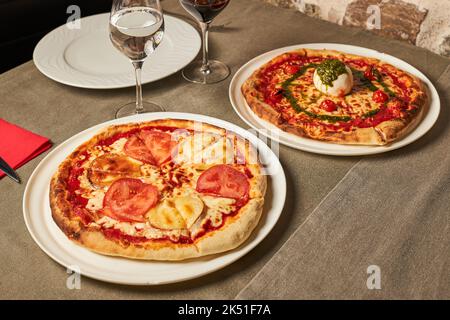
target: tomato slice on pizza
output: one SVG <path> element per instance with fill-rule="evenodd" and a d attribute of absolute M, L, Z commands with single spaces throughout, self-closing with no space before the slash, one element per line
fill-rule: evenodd
<path fill-rule="evenodd" d="M 247 176 L 241 172 L 228 165 L 218 165 L 210 168 L 201 174 L 197 182 L 196 190 L 201 193 L 214 195 L 222 197 L 235 199 L 237 200 L 246 199 L 250 188 Z"/>
<path fill-rule="evenodd" d="M 137 160 L 150 164 L 156 164 L 156 161 L 153 156 L 149 149 L 147 148 L 145 144 L 138 136 L 134 135 L 127 140 L 127 142 L 124 147 L 124 150 L 127 155 Z"/>
<path fill-rule="evenodd" d="M 145 163 L 156 165 L 160 165 L 167 161 L 171 158 L 174 147 L 177 145 L 170 134 L 164 132 L 152 130 L 142 130 L 140 133 L 129 138 L 125 146 L 125 151 L 128 156 Z"/>
<path fill-rule="evenodd" d="M 167 161 L 171 158 L 173 149 L 177 145 L 170 134 L 164 132 L 147 130 L 143 130 L 139 135 L 146 147 L 150 152 L 156 164 L 160 165 Z"/>
<path fill-rule="evenodd" d="M 158 202 L 158 189 L 152 185 L 144 183 L 138 179 L 124 178 L 115 181 L 110 187 L 106 193 L 104 199 L 104 206 L 105 212 L 122 221 L 136 221 L 141 222 L 145 221 L 144 215 Z"/>

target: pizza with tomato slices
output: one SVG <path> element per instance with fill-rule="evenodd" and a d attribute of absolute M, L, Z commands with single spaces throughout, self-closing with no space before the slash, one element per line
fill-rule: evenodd
<path fill-rule="evenodd" d="M 62 231 L 73 241 L 96 252 L 108 255 L 150 260 L 182 260 L 227 251 L 237 247 L 247 239 L 257 225 L 262 213 L 266 186 L 266 177 L 256 151 L 248 140 L 224 129 L 207 124 L 184 120 L 165 119 L 148 122 L 110 126 L 80 146 L 66 158 L 52 178 L 50 188 L 50 201 L 53 219 Z"/>
<path fill-rule="evenodd" d="M 242 92 L 250 108 L 261 118 L 274 124 L 285 131 L 303 137 L 340 144 L 385 145 L 402 138 L 417 126 L 429 106 L 429 101 L 426 85 L 418 78 L 385 62 L 379 60 L 336 51 L 324 50 L 300 49 L 277 56 L 254 72 L 242 86 Z"/>

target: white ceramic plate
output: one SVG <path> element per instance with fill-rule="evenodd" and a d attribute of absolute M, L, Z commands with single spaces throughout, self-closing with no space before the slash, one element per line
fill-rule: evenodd
<path fill-rule="evenodd" d="M 131 62 L 113 46 L 109 38 L 109 13 L 105 13 L 86 17 L 81 19 L 81 28 L 72 30 L 65 25 L 59 27 L 48 34 L 39 42 L 34 51 L 33 56 L 34 63 L 43 74 L 56 81 L 72 86 L 95 89 L 110 89 L 127 87 L 136 85 L 133 68 Z M 145 61 L 142 74 L 142 82 L 147 83 L 164 78 L 180 70 L 194 59 L 200 50 L 201 42 L 198 32 L 189 24 L 172 16 L 165 15 L 165 32 L 163 40 L 157 49 Z"/>
<path fill-rule="evenodd" d="M 250 251 L 265 238 L 275 225 L 278 220 L 284 205 L 286 194 L 286 181 L 284 172 L 278 159 L 265 143 L 247 131 L 233 124 L 218 119 L 196 114 L 164 112 L 166 113 L 151 113 L 114 120 L 96 126 L 86 130 L 72 137 L 57 147 L 43 159 L 31 176 L 26 187 L 23 200 L 23 210 L 25 222 L 31 235 L 40 248 L 56 261 L 66 267 L 79 268 L 82 275 L 104 281 L 123 284 L 142 285 L 155 285 L 182 281 L 199 277 L 225 267 L 238 259 Z M 51 177 L 61 162 L 78 146 L 93 136 L 101 129 L 112 124 L 136 122 L 159 119 L 163 118 L 182 119 L 194 120 L 212 124 L 234 132 L 247 139 L 259 150 L 262 162 L 273 175 L 268 176 L 268 188 L 263 215 L 259 224 L 250 237 L 243 245 L 231 251 L 206 257 L 178 262 L 161 262 L 132 260 L 98 254 L 75 244 L 66 237 L 53 221 L 49 204 L 49 185 Z"/>
<path fill-rule="evenodd" d="M 230 99 L 234 109 L 241 119 L 256 130 L 274 140 L 291 147 L 304 151 L 321 154 L 341 156 L 355 156 L 377 154 L 394 150 L 405 146 L 417 140 L 430 130 L 437 120 L 440 112 L 440 99 L 436 89 L 428 78 L 421 72 L 409 64 L 393 56 L 370 49 L 355 46 L 327 43 L 317 43 L 313 44 L 308 44 L 292 46 L 278 49 L 265 53 L 253 59 L 240 68 L 235 75 L 230 84 L 229 93 Z M 422 121 L 414 131 L 402 139 L 387 146 L 370 146 L 342 145 L 318 141 L 301 137 L 282 131 L 274 125 L 259 118 L 250 108 L 247 104 L 240 90 L 241 86 L 254 71 L 275 57 L 285 52 L 300 48 L 325 49 L 337 50 L 343 52 L 380 59 L 408 72 L 416 76 L 428 85 L 431 103 L 430 108 Z"/>

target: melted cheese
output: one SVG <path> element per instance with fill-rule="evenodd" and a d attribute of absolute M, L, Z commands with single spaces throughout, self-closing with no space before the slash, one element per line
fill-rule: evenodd
<path fill-rule="evenodd" d="M 191 237 L 195 238 L 204 231 L 204 226 L 207 221 L 210 221 L 212 227 L 220 227 L 223 222 L 223 214 L 229 214 L 235 210 L 235 205 L 234 207 L 235 200 L 226 198 L 220 198 L 208 196 L 201 196 L 201 197 L 205 204 L 205 208 L 200 216 L 196 221 L 190 228 Z"/>
<path fill-rule="evenodd" d="M 143 183 L 151 184 L 157 188 L 160 192 L 165 189 L 166 185 L 163 178 L 162 177 L 161 172 L 158 168 L 151 165 L 146 164 L 141 166 L 141 174 L 143 175 L 140 179 Z"/>
<path fill-rule="evenodd" d="M 202 153 L 202 162 L 208 164 L 230 164 L 234 163 L 234 147 L 232 141 L 228 138 L 224 137 L 212 145 L 205 148 Z"/>
<path fill-rule="evenodd" d="M 152 209 L 148 212 L 147 217 L 153 227 L 166 230 L 181 229 L 186 229 L 186 223 L 182 216 L 175 206 L 173 202 L 169 200 L 165 200 Z"/>
<path fill-rule="evenodd" d="M 93 189 L 93 188 L 87 176 L 87 172 L 86 170 L 83 174 L 78 177 L 78 179 L 80 182 L 80 188 L 90 190 L 88 189 Z"/>
<path fill-rule="evenodd" d="M 154 228 L 148 223 L 136 223 L 120 222 L 106 216 L 104 216 L 96 222 L 89 225 L 92 227 L 97 228 L 101 227 L 106 228 L 113 228 L 119 230 L 123 233 L 130 236 L 142 237 L 146 237 L 148 239 L 158 239 L 168 237 L 173 241 L 177 241 L 181 236 L 188 237 L 190 233 L 186 230 L 161 230 Z"/>
<path fill-rule="evenodd" d="M 184 163 L 188 164 L 197 163 L 202 163 L 202 152 L 204 148 L 212 144 L 222 138 L 218 135 L 209 133 L 197 133 L 192 135 L 185 138 L 178 146 L 176 155 L 174 157 L 174 162 L 179 164 Z"/>
<path fill-rule="evenodd" d="M 108 150 L 112 153 L 119 154 L 123 155 L 124 153 L 124 147 L 128 139 L 126 138 L 121 138 L 116 141 L 109 146 L 104 148 Z"/>
<path fill-rule="evenodd" d="M 149 239 L 156 239 L 168 237 L 173 241 L 177 241 L 182 236 L 187 237 L 191 236 L 194 237 L 203 231 L 203 225 L 209 220 L 212 227 L 220 227 L 223 222 L 223 215 L 229 214 L 235 210 L 235 199 L 220 198 L 209 196 L 198 196 L 195 191 L 190 191 L 190 196 L 178 197 L 169 200 L 165 200 L 156 207 L 150 210 L 146 217 L 150 220 L 145 223 L 139 223 L 121 222 L 106 216 L 104 216 L 95 223 L 91 223 L 91 227 L 113 228 L 118 230 L 127 235 L 139 237 L 145 237 Z M 101 209 L 105 190 L 99 190 L 91 193 L 91 197 L 88 202 L 87 208 L 94 211 L 90 206 L 94 206 L 97 210 Z M 186 206 L 191 207 L 186 210 Z"/>
<path fill-rule="evenodd" d="M 96 190 L 89 193 L 91 194 L 86 195 L 86 197 L 89 197 L 88 204 L 87 202 L 86 208 L 90 210 L 91 211 L 97 211 L 102 209 L 103 207 L 103 202 L 105 195 L 105 191 L 103 190 Z"/>
<path fill-rule="evenodd" d="M 201 197 L 205 204 L 208 208 L 215 208 L 225 213 L 227 213 L 231 212 L 236 201 L 236 200 L 228 198 L 223 198 L 208 196 L 203 196 Z"/>
<path fill-rule="evenodd" d="M 234 163 L 235 157 L 235 149 L 233 143 L 229 138 L 211 134 L 197 134 L 187 138 L 179 145 L 176 156 L 174 158 L 175 163 L 182 164 L 196 165 L 201 164 L 230 164 Z"/>
<path fill-rule="evenodd" d="M 317 114 L 340 116 L 346 116 L 357 117 L 378 108 L 379 104 L 372 100 L 373 92 L 360 82 L 362 81 L 355 77 L 353 80 L 353 88 L 352 92 L 356 92 L 359 94 L 349 94 L 343 97 L 335 97 L 322 94 L 316 87 L 313 82 L 315 69 L 311 68 L 302 76 L 292 83 L 291 92 L 300 105 L 301 105 L 308 111 Z M 297 113 L 291 106 L 287 99 L 283 99 L 282 103 L 290 117 L 297 119 L 301 122 L 308 117 L 303 113 Z M 333 100 L 338 106 L 341 104 L 343 105 L 333 112 L 328 112 L 321 108 L 321 104 L 326 100 Z M 383 90 L 380 84 L 374 82 L 374 85 Z M 388 79 L 386 81 L 388 86 L 390 86 Z"/>
<path fill-rule="evenodd" d="M 204 232 L 204 230 L 203 226 L 206 222 L 207 221 L 205 209 L 204 212 L 202 214 L 191 227 L 190 230 L 191 237 L 194 238 L 196 237 L 203 232 Z"/>
<path fill-rule="evenodd" d="M 205 222 L 210 220 L 212 226 L 217 227 L 222 224 L 222 215 L 232 213 L 235 209 L 235 200 L 199 195 L 195 189 L 197 180 L 201 173 L 213 164 L 234 162 L 234 145 L 230 139 L 216 134 L 205 133 L 178 137 L 180 141 L 175 160 L 182 164 L 182 167 L 168 163 L 160 168 L 129 158 L 130 166 L 134 168 L 139 168 L 138 178 L 145 183 L 154 185 L 160 192 L 160 202 L 155 208 L 151 209 L 147 215 L 148 221 L 144 223 L 121 222 L 105 216 L 90 225 L 94 227 L 101 228 L 114 228 L 129 236 L 144 237 L 151 239 L 158 239 L 168 237 L 173 241 L 177 241 L 181 237 L 187 237 L 194 236 L 201 231 Z M 87 209 L 94 212 L 101 210 L 103 206 L 103 202 L 108 186 L 93 186 L 86 171 L 79 178 L 81 188 L 85 189 L 83 197 L 88 198 Z M 124 149 L 127 139 L 121 138 L 109 146 L 105 147 L 96 146 L 88 152 L 88 161 L 84 163 L 85 168 L 91 168 L 93 161 L 106 154 L 114 154 L 118 156 L 125 156 Z M 169 181 L 173 183 L 172 187 L 168 189 Z M 103 167 L 97 169 L 101 171 Z"/>
<path fill-rule="evenodd" d="M 234 199 L 224 198 L 220 198 L 208 196 L 202 196 L 202 199 L 207 207 L 206 212 L 206 216 L 205 218 L 210 220 L 213 227 L 218 227 L 222 224 L 223 220 L 223 214 L 227 215 L 234 211 L 235 209 L 234 205 L 236 201 Z"/>
<path fill-rule="evenodd" d="M 101 156 L 105 154 L 105 151 L 104 151 L 102 146 L 96 146 L 94 147 L 88 151 L 89 156 L 88 160 L 90 160 L 84 164 L 86 165 L 91 161 L 92 161 Z"/>
<path fill-rule="evenodd" d="M 191 195 L 192 196 L 176 197 L 174 200 L 175 207 L 180 214 L 183 218 L 185 222 L 186 228 L 190 228 L 196 221 L 200 215 L 203 211 L 204 207 L 203 201 L 199 197 Z"/>
<path fill-rule="evenodd" d="M 140 174 L 140 164 L 133 160 L 125 156 L 116 154 L 107 153 L 92 161 L 87 174 L 90 182 L 96 187 L 102 187 L 107 186 L 119 178 L 130 177 L 138 177 Z"/>

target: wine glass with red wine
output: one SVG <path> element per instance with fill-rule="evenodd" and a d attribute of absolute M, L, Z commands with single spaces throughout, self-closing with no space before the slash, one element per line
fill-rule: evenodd
<path fill-rule="evenodd" d="M 203 59 L 195 61 L 188 65 L 182 72 L 183 77 L 187 80 L 195 83 L 210 84 L 219 82 L 227 78 L 230 73 L 230 71 L 227 65 L 217 60 L 210 60 L 208 56 L 208 35 L 209 27 L 214 18 L 227 6 L 230 0 L 179 0 L 183 8 L 187 11 L 199 22 L 202 33 L 203 53 Z"/>

